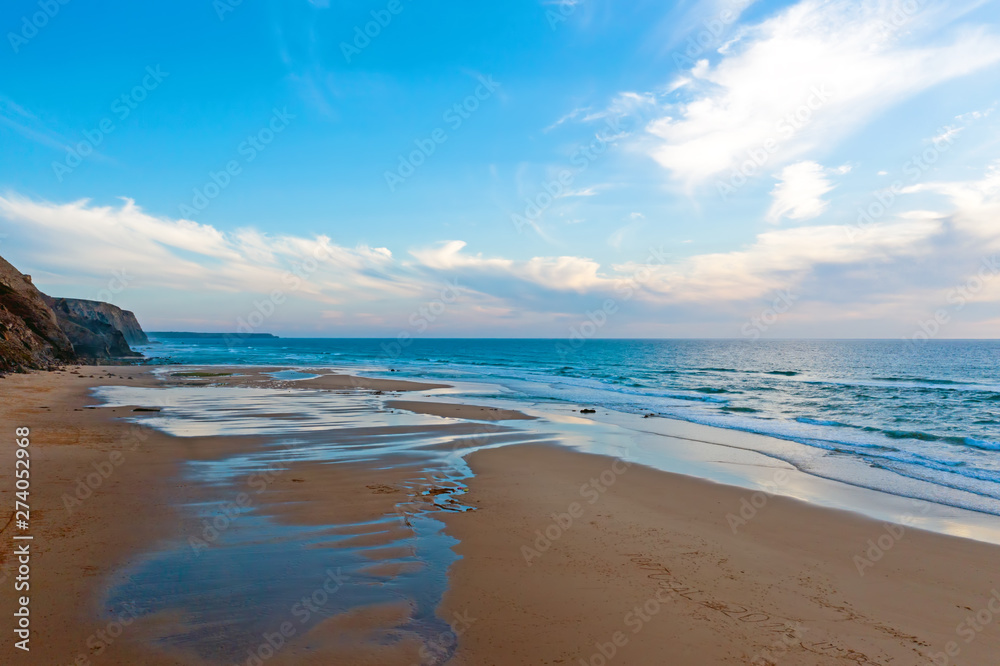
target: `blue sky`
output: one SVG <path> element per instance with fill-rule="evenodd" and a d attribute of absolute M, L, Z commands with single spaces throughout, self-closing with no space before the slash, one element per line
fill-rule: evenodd
<path fill-rule="evenodd" d="M 17 0 L 0 10 L 4 41 L 0 46 L 0 252 L 51 294 L 110 300 L 136 312 L 146 329 L 231 330 L 253 320 L 252 329 L 288 335 L 568 336 L 585 321 L 600 320 L 592 335 L 612 337 L 705 336 L 914 337 L 997 337 L 1000 284 L 992 258 L 1000 249 L 1000 84 L 1000 9 L 997 2 L 750 2 L 615 3 L 608 0 L 528 0 L 488 4 L 425 0 L 147 3 Z M 433 320 L 418 314 L 434 304 Z"/>

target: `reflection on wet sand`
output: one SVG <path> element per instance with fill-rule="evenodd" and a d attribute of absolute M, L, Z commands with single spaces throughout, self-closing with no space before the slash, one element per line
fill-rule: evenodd
<path fill-rule="evenodd" d="M 197 485 L 179 536 L 125 570 L 108 592 L 107 607 L 132 607 L 153 643 L 209 661 L 244 664 L 280 663 L 329 658 L 388 663 L 442 663 L 455 645 L 438 639 L 454 630 L 455 619 L 437 615 L 456 541 L 443 532 L 439 512 L 469 510 L 460 501 L 469 472 L 461 456 L 470 450 L 513 443 L 546 441 L 546 437 L 494 422 L 478 423 L 391 410 L 374 402 L 372 393 L 279 388 L 187 385 L 160 388 L 104 387 L 95 392 L 105 406 L 140 405 L 161 411 L 137 413 L 131 418 L 175 436 L 177 444 L 192 453 L 182 465 L 180 483 Z"/>

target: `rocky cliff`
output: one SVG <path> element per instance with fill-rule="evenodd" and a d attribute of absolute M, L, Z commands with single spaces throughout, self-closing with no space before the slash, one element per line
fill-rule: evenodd
<path fill-rule="evenodd" d="M 59 324 L 58 318 L 47 302 L 47 298 L 31 282 L 30 277 L 23 275 L 4 259 L 0 257 L 0 373 L 19 371 L 27 368 L 48 369 L 73 360 L 75 356 L 73 345 Z"/>
<path fill-rule="evenodd" d="M 106 324 L 121 332 L 129 345 L 142 345 L 149 344 L 149 340 L 139 324 L 133 312 L 122 309 L 110 303 L 80 299 L 56 298 L 53 306 L 58 316 L 66 316 L 74 319 Z"/>
<path fill-rule="evenodd" d="M 50 306 L 55 313 L 60 327 L 72 343 L 75 353 L 80 359 L 97 361 L 110 358 L 141 357 L 139 353 L 132 351 L 123 332 L 107 321 L 98 310 L 87 307 L 74 307 L 71 303 L 74 299 L 48 299 Z M 90 303 L 114 308 L 110 304 L 87 301 L 75 301 L 79 303 Z"/>
<path fill-rule="evenodd" d="M 142 357 L 129 347 L 128 334 L 138 345 L 147 341 L 133 314 L 110 304 L 76 299 L 54 299 L 40 292 L 32 283 L 30 276 L 22 274 L 0 256 L 0 373 L 22 372 L 28 369 L 50 369 L 69 362 L 98 362 L 113 358 Z"/>

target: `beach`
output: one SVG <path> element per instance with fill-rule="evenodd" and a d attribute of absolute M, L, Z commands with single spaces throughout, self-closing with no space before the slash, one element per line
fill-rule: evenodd
<path fill-rule="evenodd" d="M 126 3 L 112 11 L 68 0 L 7 3 L 7 67 L 0 108 L 0 432 L 0 666 L 1000 666 L 1000 101 L 1000 10 L 981 0 L 725 2 L 275 2 Z"/>
<path fill-rule="evenodd" d="M 688 664 L 991 664 L 1000 652 L 1000 630 L 988 624 L 977 630 L 965 622 L 980 611 L 1000 621 L 996 546 L 888 524 L 774 495 L 750 512 L 743 507 L 760 502 L 747 490 L 552 447 L 522 446 L 473 454 L 470 497 L 480 511 L 449 517 L 449 530 L 461 541 L 445 608 L 465 610 L 478 620 L 463 638 L 455 663 Z M 735 532 L 727 516 L 739 516 Z"/>
<path fill-rule="evenodd" d="M 578 441 L 591 422 L 577 413 L 505 409 L 487 400 L 459 405 L 442 382 L 362 377 L 333 372 L 282 379 L 285 368 L 68 367 L 66 371 L 5 376 L 0 417 L 7 429 L 30 428 L 31 473 L 30 580 L 31 651 L 24 653 L 5 640 L 0 651 L 4 663 L 72 664 L 606 664 L 991 664 L 1000 652 L 1000 548 L 988 542 L 915 528 L 924 515 L 894 523 L 783 495 L 801 492 L 771 493 L 652 468 L 620 456 L 583 453 Z M 3 529 L 4 616 L 12 619 L 20 604 L 12 586 L 16 524 Z M 726 464 L 752 467 L 761 478 L 781 479 L 786 467 L 739 454 Z M 2 466 L 0 499 L 14 505 L 12 465 Z M 611 422 L 597 432 L 628 439 L 628 430 Z M 12 461 L 18 447 L 11 435 L 0 454 Z"/>

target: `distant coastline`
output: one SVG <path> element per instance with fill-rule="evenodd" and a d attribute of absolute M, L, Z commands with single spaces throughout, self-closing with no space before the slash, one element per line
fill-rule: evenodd
<path fill-rule="evenodd" d="M 158 338 L 175 339 L 184 339 L 199 338 L 204 339 L 227 338 L 252 339 L 279 339 L 279 336 L 267 333 L 225 333 L 203 332 L 148 332 L 148 335 Z"/>

